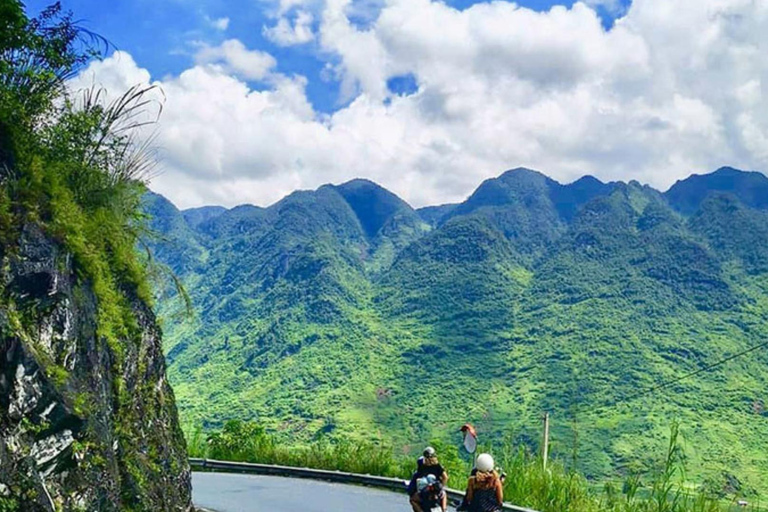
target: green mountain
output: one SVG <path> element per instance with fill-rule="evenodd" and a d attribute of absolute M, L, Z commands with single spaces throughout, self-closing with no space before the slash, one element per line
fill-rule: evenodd
<path fill-rule="evenodd" d="M 295 193 L 268 208 L 201 209 L 179 212 L 157 195 L 145 200 L 162 237 L 151 244 L 187 285 L 196 314 L 183 322 L 172 316 L 180 302 L 169 296 L 158 303 L 165 325 L 169 372 L 186 425 L 213 427 L 230 418 L 254 419 L 292 442 L 324 435 L 380 439 L 414 447 L 432 438 L 455 439 L 455 431 L 465 420 L 475 423 L 486 441 L 508 435 L 537 448 L 542 412 L 552 413 L 554 453 L 597 479 L 648 467 L 662 451 L 672 421 L 679 420 L 686 438 L 691 479 L 742 483 L 746 487 L 766 490 L 768 418 L 765 408 L 768 378 L 764 350 L 706 370 L 707 366 L 762 342 L 768 333 L 768 177 L 727 169 L 681 181 L 665 194 L 637 183 L 603 183 L 589 176 L 565 185 L 528 169 L 516 169 L 483 183 L 464 203 L 416 210 L 380 186 L 364 180 Z M 656 386 L 704 368 L 696 375 L 660 389 Z"/>
<path fill-rule="evenodd" d="M 421 219 L 432 227 L 436 227 L 458 204 L 445 204 L 443 205 L 423 207 L 418 209 L 417 212 Z"/>
<path fill-rule="evenodd" d="M 765 175 L 758 172 L 744 172 L 728 167 L 723 167 L 711 174 L 705 175 L 694 175 L 683 181 L 677 182 L 665 195 L 672 206 L 682 213 L 689 215 L 695 213 L 700 207 L 702 202 L 715 192 L 727 193 L 733 195 L 746 206 L 763 210 L 768 209 L 768 180 L 766 180 Z"/>

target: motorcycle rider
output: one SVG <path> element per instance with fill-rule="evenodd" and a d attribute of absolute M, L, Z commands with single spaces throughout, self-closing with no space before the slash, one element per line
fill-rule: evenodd
<path fill-rule="evenodd" d="M 429 496 L 438 498 L 439 503 L 444 511 L 447 507 L 447 496 L 443 489 L 448 480 L 448 476 L 437 457 L 436 451 L 433 447 L 429 446 L 423 450 L 423 456 L 418 459 L 417 464 L 417 469 L 414 473 L 408 488 L 408 492 L 411 497 L 411 503 L 414 512 L 422 512 L 432 510 L 428 508 L 424 509 L 420 505 L 422 497 Z M 430 490 L 423 496 L 421 491 L 430 486 Z M 428 483 L 425 477 L 432 477 Z M 417 486 L 422 485 L 421 489 Z"/>

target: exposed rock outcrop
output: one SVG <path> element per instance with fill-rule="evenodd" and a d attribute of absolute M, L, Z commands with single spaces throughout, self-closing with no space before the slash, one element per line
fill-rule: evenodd
<path fill-rule="evenodd" d="M 17 245 L 0 247 L 0 471 L 0 507 L 39 511 L 71 510 L 104 511 L 119 510 L 190 511 L 190 474 L 172 390 L 165 379 L 165 364 L 161 348 L 161 335 L 152 312 L 131 290 L 122 290 L 129 299 L 137 327 L 136 332 L 114 341 L 98 334 L 98 302 L 91 283 L 79 275 L 69 254 L 31 223 L 24 228 Z"/>

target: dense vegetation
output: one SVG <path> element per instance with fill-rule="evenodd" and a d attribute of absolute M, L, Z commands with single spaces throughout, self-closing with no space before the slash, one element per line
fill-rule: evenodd
<path fill-rule="evenodd" d="M 731 505 L 718 490 L 705 488 L 695 492 L 685 488 L 685 462 L 677 425 L 673 424 L 667 447 L 660 453 L 652 468 L 644 474 L 633 474 L 619 482 L 610 482 L 598 489 L 590 485 L 584 477 L 555 462 L 544 469 L 541 458 L 506 439 L 479 448 L 493 453 L 499 470 L 505 473 L 504 493 L 506 501 L 544 512 L 716 512 L 728 510 Z M 388 445 L 342 439 L 332 442 L 325 438 L 305 446 L 291 447 L 279 442 L 262 427 L 254 423 L 230 420 L 219 430 L 206 437 L 198 429 L 190 436 L 190 456 L 224 460 L 251 462 L 354 472 L 409 479 L 415 467 L 415 459 L 398 454 Z M 463 489 L 472 464 L 467 454 L 460 454 L 455 446 L 435 441 L 441 463 L 449 475 L 449 487 Z M 748 510 L 759 510 L 759 505 L 753 502 Z"/>
<path fill-rule="evenodd" d="M 603 183 L 588 177 L 566 186 L 523 168 L 484 183 L 462 204 L 424 210 L 424 217 L 373 183 L 363 181 L 294 193 L 271 207 L 205 208 L 180 212 L 160 196 L 147 196 L 146 205 L 165 237 L 155 248 L 188 286 L 196 315 L 191 321 L 175 322 L 179 304 L 170 292 L 158 302 L 166 321 L 170 376 L 177 392 L 186 428 L 216 429 L 231 418 L 255 420 L 277 439 L 294 443 L 326 438 L 385 443 L 409 454 L 430 439 L 450 440 L 463 421 L 475 422 L 485 440 L 510 439 L 536 450 L 541 436 L 541 413 L 552 413 L 553 454 L 568 467 L 581 471 L 593 482 L 649 470 L 665 448 L 670 423 L 679 420 L 690 484 L 745 497 L 764 490 L 768 475 L 765 350 L 755 352 L 651 393 L 641 393 L 765 341 L 768 330 L 768 213 L 758 194 L 768 183 L 766 176 L 727 169 L 682 181 L 665 194 L 635 183 Z"/>
<path fill-rule="evenodd" d="M 0 291 L 0 345 L 2 392 L 0 398 L 0 449 L 3 484 L 0 509 L 47 510 L 97 507 L 101 510 L 179 510 L 189 507 L 189 487 L 183 443 L 172 394 L 166 383 L 158 333 L 151 310 L 151 260 L 136 250 L 145 230 L 146 221 L 141 202 L 153 160 L 147 146 L 138 141 L 137 132 L 150 123 L 159 105 L 152 101 L 152 88 L 134 88 L 111 100 L 103 90 L 69 91 L 66 84 L 90 59 L 98 57 L 103 40 L 81 29 L 57 2 L 34 19 L 28 19 L 19 0 L 0 1 L 0 260 L 2 264 Z M 40 475 L 40 445 L 50 451 L 44 475 Z M 14 410 L 13 400 L 30 401 L 19 410 Z M 26 392 L 13 388 L 23 381 L 30 387 Z M 153 424 L 152 432 L 146 432 L 144 422 Z M 175 489 L 162 489 L 173 480 Z"/>
<path fill-rule="evenodd" d="M 3 2 L 0 54 L 0 133 L 3 159 L 0 163 L 0 211 L 4 249 L 12 250 L 18 234 L 26 223 L 39 224 L 71 251 L 84 278 L 91 280 L 99 301 L 99 332 L 110 340 L 130 336 L 135 327 L 121 287 L 127 285 L 147 301 L 151 298 L 145 261 L 134 251 L 145 223 L 140 201 L 145 190 L 143 182 L 152 164 L 142 145 L 135 143 L 134 132 L 144 123 L 138 119 L 148 105 L 147 90 L 134 88 L 110 103 L 105 98 L 106 92 L 96 89 L 71 94 L 66 88 L 66 80 L 76 74 L 82 65 L 98 54 L 98 38 L 79 29 L 57 3 L 47 9 L 36 19 L 28 20 L 19 1 Z"/>

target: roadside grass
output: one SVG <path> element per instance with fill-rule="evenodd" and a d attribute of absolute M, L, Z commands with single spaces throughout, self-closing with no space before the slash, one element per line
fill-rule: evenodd
<path fill-rule="evenodd" d="M 498 465 L 507 475 L 504 486 L 505 501 L 544 512 L 729 512 L 733 510 L 760 511 L 759 503 L 746 508 L 738 507 L 735 499 L 730 503 L 701 492 L 691 492 L 684 482 L 684 468 L 678 426 L 673 424 L 667 450 L 656 471 L 642 475 L 631 475 L 622 482 L 620 488 L 614 483 L 607 484 L 599 491 L 582 475 L 569 470 L 556 460 L 550 462 L 544 471 L 541 459 L 525 448 L 508 442 L 480 448 L 493 454 Z M 220 431 L 208 434 L 197 428 L 188 438 L 188 449 L 190 457 L 324 469 L 407 479 L 415 467 L 415 460 L 397 455 L 393 446 L 368 442 L 331 440 L 321 439 L 305 446 L 287 446 L 280 444 L 258 424 L 234 420 L 226 423 Z M 434 442 L 442 463 L 449 475 L 449 486 L 463 490 L 473 462 L 461 456 L 457 447 Z"/>

